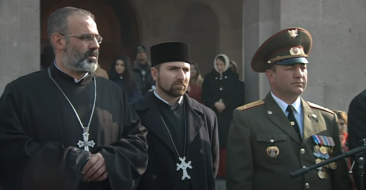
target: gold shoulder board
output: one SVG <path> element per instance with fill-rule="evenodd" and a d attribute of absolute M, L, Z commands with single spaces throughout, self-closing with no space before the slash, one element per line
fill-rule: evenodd
<path fill-rule="evenodd" d="M 256 107 L 260 105 L 263 105 L 265 102 L 262 100 L 259 100 L 252 102 L 241 106 L 236 108 L 240 111 L 241 111 L 251 108 Z"/>
<path fill-rule="evenodd" d="M 310 107 L 313 108 L 325 111 L 332 114 L 336 114 L 331 110 L 329 109 L 319 105 L 309 102 L 307 102 Z"/>

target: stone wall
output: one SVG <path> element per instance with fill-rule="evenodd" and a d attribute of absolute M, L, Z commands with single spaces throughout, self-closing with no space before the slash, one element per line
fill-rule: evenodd
<path fill-rule="evenodd" d="M 294 26 L 302 27 L 310 31 L 313 37 L 313 48 L 309 58 L 308 73 L 309 71 L 308 87 L 303 95 L 305 99 L 332 109 L 348 110 L 348 106 L 352 98 L 366 88 L 366 67 L 364 55 L 366 50 L 366 16 L 366 1 L 362 0 L 353 0 L 352 2 L 339 0 L 311 0 L 307 1 L 297 0 L 276 0 L 272 2 L 274 8 L 270 7 L 268 1 L 264 0 L 246 0 L 244 4 L 245 9 L 244 14 L 245 18 L 244 27 L 245 35 L 244 39 L 245 43 L 245 53 L 246 81 L 253 81 L 246 86 L 246 97 L 247 101 L 255 101 L 258 97 L 262 98 L 267 94 L 269 87 L 266 77 L 261 74 L 259 75 L 250 70 L 250 61 L 259 45 L 271 35 L 275 32 L 281 29 Z"/>
<path fill-rule="evenodd" d="M 0 51 L 0 93 L 2 93 L 6 84 L 20 76 L 39 70 L 40 66 L 40 12 L 39 14 L 40 5 L 39 0 L 0 0 Z"/>

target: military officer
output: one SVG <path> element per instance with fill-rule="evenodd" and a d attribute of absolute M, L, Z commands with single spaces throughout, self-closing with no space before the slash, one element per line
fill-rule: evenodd
<path fill-rule="evenodd" d="M 289 174 L 303 167 L 310 166 L 341 154 L 341 145 L 338 134 L 337 117 L 332 111 L 302 99 L 301 95 L 306 88 L 308 58 L 312 45 L 312 37 L 306 29 L 294 27 L 280 31 L 264 42 L 254 55 L 251 64 L 253 71 L 261 73 L 265 73 L 270 83 L 271 90 L 263 100 L 259 100 L 239 107 L 234 111 L 234 116 L 230 128 L 227 146 L 227 190 L 258 190 L 271 189 L 280 190 L 284 189 L 299 190 L 309 189 L 320 190 L 345 190 L 352 189 L 351 182 L 347 172 L 347 168 L 344 158 L 338 161 L 311 171 L 304 175 L 296 178 L 291 178 Z"/>

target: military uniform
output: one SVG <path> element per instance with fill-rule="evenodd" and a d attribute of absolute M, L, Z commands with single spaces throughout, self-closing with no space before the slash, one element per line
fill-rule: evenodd
<path fill-rule="evenodd" d="M 294 123 L 289 120 L 272 93 L 268 93 L 265 99 L 250 103 L 237 108 L 234 112 L 234 116 L 230 128 L 227 146 L 227 190 L 260 190 L 271 189 L 280 190 L 284 189 L 299 190 L 311 189 L 318 190 L 352 190 L 351 182 L 347 172 L 347 168 L 344 158 L 323 167 L 313 170 L 302 176 L 291 178 L 290 173 L 302 168 L 310 166 L 322 161 L 341 154 L 341 144 L 339 138 L 337 119 L 336 115 L 330 110 L 306 101 L 299 97 L 297 101 L 301 112 L 301 127 L 300 136 L 293 127 Z M 273 64 L 288 64 L 307 63 L 307 57 L 311 49 L 312 41 L 310 34 L 302 28 L 290 28 L 279 32 L 271 37 L 259 48 L 252 61 L 252 67 L 254 71 L 263 72 Z"/>

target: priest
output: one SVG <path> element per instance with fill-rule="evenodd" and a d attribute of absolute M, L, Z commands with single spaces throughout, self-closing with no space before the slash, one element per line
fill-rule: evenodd
<path fill-rule="evenodd" d="M 95 76 L 91 73 L 97 68 L 98 62 L 99 49 L 102 39 L 98 32 L 93 15 L 88 11 L 71 7 L 66 7 L 58 10 L 51 15 L 48 22 L 48 35 L 55 52 L 55 60 L 53 65 L 48 69 L 30 74 L 19 78 L 11 82 L 6 86 L 0 101 L 0 175 L 4 180 L 4 190 L 134 190 L 147 165 L 147 157 L 146 130 L 140 123 L 138 116 L 134 110 L 130 108 L 125 93 L 118 86 L 106 79 Z"/>
<path fill-rule="evenodd" d="M 189 97 L 186 93 L 190 77 L 190 61 L 188 44 L 179 42 L 169 42 L 155 45 L 151 47 L 151 64 L 152 62 L 151 74 L 156 83 L 156 88 L 153 92 L 149 92 L 141 99 L 133 105 L 142 122 L 149 132 L 147 136 L 149 147 L 149 163 L 146 172 L 143 176 L 138 186 L 138 190 L 215 190 L 215 178 L 217 173 L 219 148 L 218 137 L 217 119 L 213 111 Z"/>

